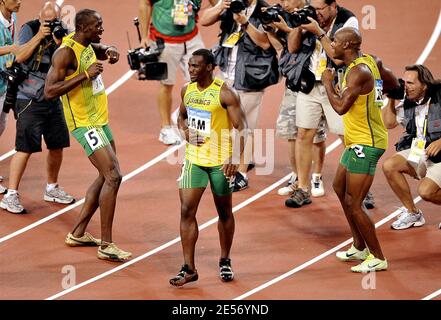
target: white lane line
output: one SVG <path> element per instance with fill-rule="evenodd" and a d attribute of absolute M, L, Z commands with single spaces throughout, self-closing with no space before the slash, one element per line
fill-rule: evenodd
<path fill-rule="evenodd" d="M 309 261 L 274 279 L 267 283 L 262 285 L 257 288 L 246 293 L 234 299 L 235 300 L 241 300 L 263 289 L 272 285 L 297 272 L 318 261 L 348 244 L 353 241 L 350 239 L 333 248 L 327 251 L 321 255 Z M 417 61 L 418 64 L 423 64 L 429 55 L 438 39 L 441 34 L 441 9 L 440 14 L 438 20 L 431 37 L 425 48 L 423 52 L 420 56 Z M 397 211 L 376 224 L 376 227 L 381 225 L 393 218 Z M 418 197 L 414 199 L 415 203 L 419 202 L 422 198 Z M 433 294 L 437 295 L 441 294 L 441 289 Z M 425 298 L 431 297 L 433 298 L 432 294 Z"/>
<path fill-rule="evenodd" d="M 146 258 L 171 246 L 180 242 L 180 236 L 142 255 L 137 257 L 132 260 L 101 274 L 90 279 L 58 293 L 44 300 L 53 300 L 58 298 L 92 283 L 128 267 Z M 262 197 L 276 188 L 288 180 L 290 179 L 291 173 L 276 182 L 271 185 L 248 199 L 239 204 L 232 209 L 233 213 L 234 213 L 253 202 Z M 218 216 L 206 222 L 197 228 L 201 231 L 212 225 L 218 221 Z M 339 138 L 326 148 L 326 154 L 332 151 L 341 143 Z"/>
<path fill-rule="evenodd" d="M 421 299 L 422 300 L 430 300 L 440 295 L 441 295 L 441 289 Z"/>
<path fill-rule="evenodd" d="M 351 243 L 354 239 L 350 238 L 331 249 L 302 264 L 279 276 L 263 284 L 258 287 L 243 294 L 233 299 L 234 300 L 242 300 L 273 285 L 295 274 L 317 262 L 325 258 L 335 252 Z M 375 224 L 375 228 L 378 228 L 398 215 L 401 211 L 398 209 L 391 214 Z M 414 199 L 414 203 L 418 203 L 422 198 L 418 197 Z"/>
<path fill-rule="evenodd" d="M 40 225 L 53 219 L 79 206 L 84 203 L 85 199 L 86 198 L 82 198 L 82 199 L 75 203 L 46 217 L 35 222 L 6 236 L 0 238 L 0 244 L 23 233 L 35 228 Z M 123 183 L 129 179 L 133 177 L 164 159 L 184 145 L 178 145 L 168 149 L 167 151 L 159 155 L 155 158 L 146 163 L 142 166 L 134 170 L 128 174 L 124 176 L 122 181 Z"/>
<path fill-rule="evenodd" d="M 113 92 L 123 84 L 129 79 L 131 78 L 136 71 L 130 70 L 129 71 L 125 73 L 122 77 L 115 82 L 109 87 L 106 90 L 106 94 L 109 95 Z M 14 155 L 17 152 L 13 149 L 12 149 L 0 157 L 0 161 L 2 161 Z"/>
<path fill-rule="evenodd" d="M 437 24 L 432 34 L 430 39 L 421 55 L 420 56 L 417 61 L 417 64 L 423 64 L 426 60 L 428 56 L 429 56 L 439 37 L 441 33 L 441 9 L 440 12 L 438 19 Z"/>

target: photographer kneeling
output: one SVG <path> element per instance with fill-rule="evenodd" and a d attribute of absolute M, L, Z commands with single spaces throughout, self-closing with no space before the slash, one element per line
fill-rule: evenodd
<path fill-rule="evenodd" d="M 277 83 L 279 78 L 276 51 L 271 45 L 259 19 L 263 7 L 269 6 L 262 0 L 222 0 L 214 7 L 206 10 L 200 20 L 202 25 L 209 26 L 221 20 L 220 27 L 221 31 L 219 44 L 213 51 L 216 62 L 221 71 L 221 76 L 229 86 L 234 88 L 239 95 L 242 107 L 251 133 L 247 140 L 245 151 L 235 179 L 234 191 L 239 191 L 248 187 L 248 180 L 246 173 L 251 163 L 253 146 L 252 133 L 257 126 L 264 89 L 269 86 Z"/>
<path fill-rule="evenodd" d="M 43 197 L 47 201 L 68 204 L 74 202 L 74 198 L 61 189 L 57 183 L 58 176 L 62 161 L 63 148 L 69 147 L 69 136 L 60 100 L 48 101 L 44 99 L 44 82 L 50 67 L 52 56 L 60 43 L 62 36 L 66 33 L 61 26 L 60 15 L 60 8 L 55 4 L 47 2 L 40 11 L 40 19 L 30 21 L 23 25 L 19 35 L 19 47 L 16 53 L 16 62 L 13 66 L 14 70 L 9 78 L 6 106 L 12 108 L 17 119 L 15 148 L 17 152 L 13 157 L 10 165 L 9 186 L 8 191 L 0 203 L 0 207 L 12 213 L 24 213 L 26 209 L 20 204 L 19 196 L 17 191 L 28 161 L 32 153 L 41 152 L 41 139 L 43 135 L 49 152 L 47 159 L 47 185 Z"/>

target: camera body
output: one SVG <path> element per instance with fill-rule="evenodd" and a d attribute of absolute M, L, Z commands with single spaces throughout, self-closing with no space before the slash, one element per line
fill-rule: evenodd
<path fill-rule="evenodd" d="M 246 0 L 232 0 L 232 2 L 230 4 L 230 8 L 229 8 L 232 13 L 236 13 L 237 14 L 244 10 L 247 6 L 248 8 L 248 1 Z"/>
<path fill-rule="evenodd" d="M 159 57 L 164 49 L 164 42 L 162 38 L 157 38 L 155 46 L 151 46 L 147 48 L 137 48 L 129 51 L 127 56 L 129 65 L 132 70 L 138 70 L 138 80 L 163 80 L 168 77 L 168 73 L 167 64 L 163 62 L 159 62 Z"/>
<path fill-rule="evenodd" d="M 50 21 L 46 21 L 45 24 L 45 25 L 51 29 L 51 33 L 53 34 L 55 38 L 60 40 L 65 36 L 67 35 L 67 29 L 65 28 L 60 20 L 54 20 Z"/>
<path fill-rule="evenodd" d="M 279 16 L 284 16 L 285 12 L 280 4 L 276 4 L 276 5 L 269 7 L 263 12 L 259 15 L 259 19 L 263 25 L 267 25 L 274 22 L 280 22 L 280 20 Z"/>
<path fill-rule="evenodd" d="M 301 25 L 305 24 L 309 24 L 311 22 L 306 18 L 310 17 L 315 20 L 317 20 L 317 14 L 315 8 L 309 5 L 308 5 L 290 15 L 288 19 L 292 27 L 298 27 Z"/>
<path fill-rule="evenodd" d="M 24 71 L 19 63 L 13 63 L 11 67 L 7 68 L 2 75 L 6 78 L 7 82 L 7 90 L 5 95 L 5 99 L 3 107 L 3 111 L 7 113 L 11 110 L 15 110 L 15 106 L 17 98 L 18 88 L 21 83 L 28 77 L 28 73 Z"/>

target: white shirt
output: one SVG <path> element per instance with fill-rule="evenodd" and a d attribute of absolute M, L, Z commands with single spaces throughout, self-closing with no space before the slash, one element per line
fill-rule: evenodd
<path fill-rule="evenodd" d="M 14 19 L 13 21 L 14 17 L 15 16 L 11 15 L 11 21 L 8 21 L 3 15 L 1 11 L 0 12 L 0 24 L 1 22 L 4 26 L 4 27 L 9 29 L 12 35 L 12 39 L 13 38 L 13 34 L 14 30 L 13 31 Z"/>
<path fill-rule="evenodd" d="M 321 74 L 324 70 L 323 71 L 323 67 L 320 73 L 319 71 L 320 69 L 320 61 L 325 61 L 327 60 L 327 56 L 325 51 L 319 40 L 317 40 L 315 49 L 310 59 L 310 63 L 309 68 L 310 71 L 315 74 L 316 78 L 316 80 L 321 80 Z M 354 28 L 358 30 L 359 26 L 358 21 L 356 17 L 350 17 L 345 23 L 342 28 L 346 27 L 350 27 Z M 333 24 L 330 29 L 327 33 L 328 38 L 330 34 L 332 30 L 332 29 Z"/>

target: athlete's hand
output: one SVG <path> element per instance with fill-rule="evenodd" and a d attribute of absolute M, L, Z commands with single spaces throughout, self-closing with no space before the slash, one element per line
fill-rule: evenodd
<path fill-rule="evenodd" d="M 185 132 L 186 138 L 187 141 L 191 144 L 199 147 L 205 143 L 205 139 L 203 136 L 199 135 L 197 130 L 189 129 L 188 128 Z"/>
<path fill-rule="evenodd" d="M 439 139 L 431 143 L 430 144 L 426 149 L 426 155 L 430 157 L 435 156 L 441 151 L 441 139 Z"/>
<path fill-rule="evenodd" d="M 87 69 L 87 73 L 88 73 L 90 78 L 94 78 L 99 75 L 103 72 L 103 64 L 99 62 L 95 62 Z"/>
<path fill-rule="evenodd" d="M 238 164 L 233 164 L 230 157 L 226 162 L 225 162 L 221 168 L 221 169 L 224 173 L 224 175 L 228 178 L 233 177 L 235 176 L 239 166 Z"/>
<path fill-rule="evenodd" d="M 117 48 L 115 47 L 109 47 L 105 52 L 109 60 L 109 63 L 112 64 L 113 64 L 119 61 L 120 54 L 119 53 Z"/>
<path fill-rule="evenodd" d="M 321 77 L 322 82 L 325 83 L 332 83 L 336 75 L 335 70 L 333 69 L 327 68 L 323 73 Z"/>

